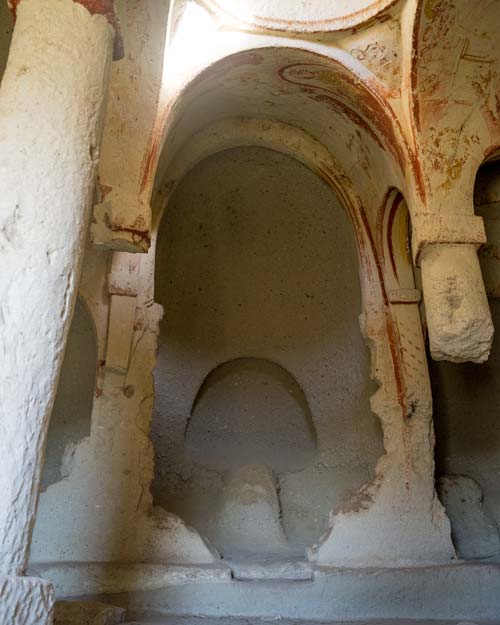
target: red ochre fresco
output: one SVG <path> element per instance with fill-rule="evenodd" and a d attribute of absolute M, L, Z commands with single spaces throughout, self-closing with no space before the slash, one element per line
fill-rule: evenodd
<path fill-rule="evenodd" d="M 141 179 L 140 187 L 141 193 L 145 190 L 148 184 L 153 178 L 155 169 L 158 161 L 159 151 L 166 127 L 167 119 L 173 108 L 173 105 L 189 90 L 208 77 L 212 80 L 222 80 L 227 73 L 232 69 L 236 67 L 248 65 L 260 65 L 263 61 L 263 57 L 256 52 L 251 51 L 236 54 L 222 59 L 193 78 L 176 94 L 176 98 L 162 111 L 158 119 L 155 123 L 152 133 Z"/>
<path fill-rule="evenodd" d="M 393 366 L 397 397 L 403 418 L 411 417 L 412 411 L 407 400 L 407 389 L 401 345 L 401 341 L 396 321 L 392 316 L 382 263 L 371 230 L 366 214 L 358 197 L 353 201 L 343 194 L 339 185 L 338 174 L 327 168 L 321 168 L 318 173 L 333 188 L 340 193 L 345 207 L 352 221 L 359 249 L 363 270 L 369 281 L 380 285 L 383 306 L 384 326 L 381 330 L 385 332 Z M 371 258 L 373 258 L 377 275 L 373 276 L 371 269 Z"/>

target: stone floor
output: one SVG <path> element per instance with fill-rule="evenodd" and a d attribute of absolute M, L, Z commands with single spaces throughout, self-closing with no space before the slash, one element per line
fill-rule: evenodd
<path fill-rule="evenodd" d="M 231 618 L 203 618 L 176 616 L 169 616 L 155 619 L 128 621 L 122 625 L 267 625 L 279 622 L 279 625 L 499 625 L 500 621 L 442 621 L 402 620 L 398 619 L 394 620 L 358 621 L 341 622 L 337 621 L 333 622 L 292 620 L 279 619 L 269 620 L 250 619 L 246 618 L 239 619 Z"/>
<path fill-rule="evenodd" d="M 206 617 L 165 615 L 160 617 L 138 618 L 134 620 L 127 619 L 127 613 L 126 609 L 114 605 L 96 601 L 75 600 L 77 601 L 58 601 L 55 608 L 54 625 L 269 625 L 279 621 L 280 625 L 498 625 L 499 621 L 486 621 L 430 620 L 398 619 L 370 620 L 362 619 L 347 621 L 326 621 L 276 618 L 272 619 L 225 617 Z"/>

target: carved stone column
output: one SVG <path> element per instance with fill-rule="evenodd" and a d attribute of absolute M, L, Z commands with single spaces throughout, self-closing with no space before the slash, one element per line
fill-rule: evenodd
<path fill-rule="evenodd" d="M 480 363 L 488 359 L 493 337 L 493 326 L 476 248 L 472 245 L 439 244 L 425 246 L 421 258 L 422 279 L 431 352 L 433 359 L 460 362 L 470 361 Z"/>
<path fill-rule="evenodd" d="M 414 223 L 413 244 L 417 264 L 421 266 L 423 288 L 431 355 L 436 360 L 448 360 L 454 362 L 470 361 L 480 363 L 488 359 L 494 331 L 476 248 L 486 241 L 482 217 L 466 214 L 417 214 Z"/>
<path fill-rule="evenodd" d="M 112 1 L 34 0 L 17 0 L 11 4 L 16 20 L 9 58 L 0 91 L 0 398 L 0 622 L 12 625 L 43 625 L 51 622 L 51 587 L 41 580 L 21 578 L 27 564 L 32 528 L 34 524 L 46 434 L 76 296 L 85 241 L 88 228 L 114 37 Z"/>

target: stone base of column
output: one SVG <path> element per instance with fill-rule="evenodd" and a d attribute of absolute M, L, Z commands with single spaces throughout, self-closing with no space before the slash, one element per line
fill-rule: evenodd
<path fill-rule="evenodd" d="M 19 577 L 0 574 L 0 624 L 5 625 L 52 625 L 55 598 L 52 586 L 48 581 L 33 577 Z"/>

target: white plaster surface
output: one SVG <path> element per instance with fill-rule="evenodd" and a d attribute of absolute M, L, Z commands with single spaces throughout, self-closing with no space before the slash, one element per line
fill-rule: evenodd
<path fill-rule="evenodd" d="M 427 246 L 421 258 L 422 279 L 430 344 L 431 356 L 437 360 L 448 360 L 454 362 L 484 362 L 489 357 L 493 335 L 493 325 L 476 250 L 473 245 L 462 245 L 441 244 Z"/>
<path fill-rule="evenodd" d="M 70 558 L 83 556 L 88 559 L 144 556 L 211 561 L 216 555 L 175 516 L 152 510 L 148 487 L 152 472 L 150 447 L 147 438 L 152 398 L 150 374 L 154 362 L 149 350 L 154 350 L 158 311 L 145 312 L 151 304 L 151 255 L 143 275 L 146 283 L 138 289 L 136 315 L 132 314 L 134 295 L 112 293 L 115 303 L 129 311 L 123 331 L 117 331 L 111 314 L 112 331 L 108 336 L 110 357 L 118 348 L 120 365 L 106 372 L 106 382 L 93 415 L 93 429 L 90 439 L 79 445 L 71 474 L 65 482 L 53 486 L 43 499 L 40 529 L 34 552 L 39 561 L 54 555 Z M 383 423 L 386 453 L 376 467 L 376 479 L 359 492 L 332 521 L 322 546 L 311 552 L 313 560 L 359 565 L 369 562 L 391 559 L 394 563 L 445 560 L 453 557 L 447 521 L 433 491 L 432 434 L 430 427 L 430 400 L 416 305 L 393 306 L 389 312 L 382 309 L 378 282 L 369 280 L 368 263 L 363 270 L 363 333 L 373 344 L 373 374 L 382 385 L 371 404 Z M 404 180 L 394 166 L 394 154 L 386 156 L 389 141 L 378 126 L 375 130 L 320 103 L 341 99 L 343 105 L 360 112 L 361 121 L 373 121 L 363 104 L 363 96 L 340 80 L 341 70 L 323 65 L 324 61 L 303 51 L 254 53 L 231 65 L 218 67 L 225 80 L 213 79 L 217 89 L 206 89 L 211 77 L 207 75 L 181 100 L 169 119 L 170 127 L 177 129 L 166 143 L 157 188 L 161 190 L 165 172 L 184 139 L 213 120 L 236 113 L 250 114 L 258 109 L 261 116 L 275 116 L 277 102 L 284 103 L 277 116 L 291 124 L 302 125 L 327 144 L 354 182 L 375 232 L 376 213 L 388 186 Z M 389 315 L 395 320 L 404 345 L 418 365 L 407 359 L 404 363 L 407 380 L 405 403 L 396 387 L 383 327 Z M 479 342 L 475 331 L 462 336 L 461 354 L 482 359 L 487 350 L 483 345 L 489 341 L 487 324 Z M 71 521 L 90 516 L 91 511 L 102 534 L 82 533 L 75 539 Z M 336 49 L 331 54 L 346 61 L 364 80 L 371 76 L 361 65 Z M 276 128 L 262 126 L 254 140 L 267 141 Z M 50 517 L 60 511 L 62 533 L 50 527 Z M 96 472 L 102 477 L 99 484 L 89 485 Z M 394 292 L 403 288 L 412 291 L 412 285 L 396 284 Z M 116 119 L 110 122 L 109 132 L 115 132 Z M 464 287 L 466 301 L 474 291 Z M 427 306 L 431 326 L 434 308 Z M 299 157 L 303 144 L 294 144 Z M 201 54 L 200 65 L 209 61 Z M 312 58 L 318 71 L 311 71 Z M 370 89 L 381 94 L 370 81 Z M 456 305 L 450 296 L 446 304 Z M 399 547 L 396 555 L 391 542 Z M 108 162 L 109 171 L 117 172 Z M 474 278 L 480 291 L 481 282 Z"/>
<path fill-rule="evenodd" d="M 416 240 L 422 241 L 422 272 L 432 354 L 440 359 L 485 361 L 493 332 L 475 254 L 483 234 L 471 206 L 473 180 L 480 162 L 500 144 L 498 113 L 498 2 L 486 3 L 483 11 L 471 12 L 469 0 L 424 5 L 417 0 L 399 5 L 360 31 L 315 41 L 242 32 L 227 22 L 219 30 L 213 15 L 201 8 L 201 24 L 171 24 L 170 35 L 190 34 L 167 51 L 162 83 L 168 98 L 157 97 L 163 47 L 164 12 L 143 13 L 144 3 L 130 3 L 124 12 L 132 45 L 122 68 L 116 65 L 114 106 L 106 128 L 110 141 L 102 171 L 111 174 L 99 187 L 98 229 L 106 246 L 145 250 L 149 242 L 148 204 L 158 156 L 160 160 L 153 203 L 158 217 L 178 177 L 172 174 L 180 148 L 187 152 L 187 169 L 201 157 L 191 137 L 236 116 L 260 116 L 259 124 L 246 125 L 246 145 L 276 145 L 312 166 L 336 190 L 357 221 L 362 290 L 362 332 L 372 349 L 372 375 L 380 385 L 371 406 L 383 425 L 385 454 L 376 465 L 375 476 L 331 519 L 327 534 L 309 556 L 316 562 L 315 581 L 281 586 L 228 583 L 228 593 L 190 574 L 166 596 L 162 586 L 138 599 L 137 606 L 225 613 L 281 616 L 281 608 L 308 619 L 312 602 L 318 616 L 345 618 L 383 616 L 498 618 L 498 570 L 494 566 L 407 568 L 336 571 L 320 565 L 335 563 L 357 567 L 445 562 L 454 557 L 447 519 L 435 494 L 430 392 L 414 284 L 401 276 L 403 254 L 407 247 L 406 235 L 396 240 L 387 222 L 394 187 L 406 194 Z M 2 263 L 0 344 L 9 374 L 0 390 L 8 396 L 1 422 L 4 464 L 0 487 L 7 495 L 0 503 L 1 569 L 22 572 L 35 505 L 43 439 L 75 293 L 87 211 L 77 210 L 88 203 L 98 151 L 98 130 L 110 32 L 102 17 L 90 18 L 83 7 L 68 0 L 22 0 L 12 53 L 0 94 L 0 172 L 8 190 L 0 201 L 0 251 Z M 100 364 L 90 437 L 78 444 L 67 477 L 43 494 L 33 559 L 167 560 L 213 564 L 218 555 L 176 515 L 153 508 L 149 488 L 153 473 L 151 445 L 148 436 L 153 400 L 152 374 L 160 309 L 154 305 L 154 252 L 143 257 L 137 291 L 127 294 L 105 289 L 105 255 L 90 254 L 86 288 L 93 295 L 100 363 L 110 354 L 108 368 Z M 205 134 L 205 156 L 242 138 L 241 125 L 227 121 L 224 136 Z M 284 3 L 255 0 L 239 7 L 274 11 L 276 20 Z M 76 568 L 71 583 L 76 594 L 90 573 Z M 299 8 L 310 21 L 331 5 L 322 2 L 305 15 L 307 2 Z M 431 228 L 420 228 L 417 216 L 432 212 Z M 492 465 L 488 488 L 495 493 L 496 465 Z M 132 580 L 139 591 L 149 583 L 139 574 Z M 105 586 L 106 574 L 93 580 L 97 592 Z M 205 579 L 214 581 L 214 571 L 208 566 Z M 56 567 L 48 576 L 69 573 Z M 153 15 L 155 35 L 148 39 Z M 127 571 L 126 584 L 138 571 Z M 126 586 L 122 576 L 113 588 Z M 102 64 L 91 63 L 102 52 Z M 153 585 L 162 577 L 155 569 Z M 116 304 L 110 313 L 109 294 Z"/>
<path fill-rule="evenodd" d="M 391 4 L 391 0 L 338 0 L 334 3 L 324 0 L 306 0 L 291 7 L 288 0 L 213 0 L 214 4 L 242 21 L 270 28 L 297 32 L 310 31 L 332 30 L 346 28 L 368 19 Z"/>
<path fill-rule="evenodd" d="M 102 146 L 102 157 L 99 167 L 99 180 L 95 218 L 91 227 L 92 238 L 95 244 L 126 251 L 145 251 L 149 247 L 150 211 L 149 203 L 151 181 L 144 187 L 142 177 L 142 169 L 148 157 L 148 150 L 153 132 L 161 94 L 163 60 L 170 2 L 154 0 L 135 2 L 128 0 L 115 0 L 115 7 L 126 49 L 125 57 L 119 62 L 112 64 L 110 90 Z"/>
<path fill-rule="evenodd" d="M 162 310 L 151 302 L 143 292 L 126 333 L 107 333 L 110 316 L 110 296 L 103 287 L 108 271 L 108 255 L 101 250 L 88 249 L 86 254 L 81 284 L 81 290 L 95 319 L 98 344 L 99 371 L 92 415 L 90 436 L 81 441 L 74 450 L 71 472 L 65 479 L 51 485 L 41 494 L 31 553 L 31 562 L 88 562 L 145 560 L 175 563 L 211 563 L 218 557 L 197 534 L 177 516 L 159 508 L 153 508 L 149 487 L 152 476 L 152 449 L 148 434 L 153 398 L 152 378 L 158 321 Z M 140 257 L 116 252 L 118 259 L 111 264 L 116 270 L 112 282 L 113 298 L 124 299 L 128 310 L 132 295 L 117 296 L 120 284 L 130 292 L 132 277 L 123 278 L 131 267 L 135 282 L 146 287 L 148 283 L 148 271 L 141 268 Z M 125 374 L 103 366 L 110 340 L 129 342 L 130 350 L 128 369 Z M 118 271 L 119 262 L 123 263 L 122 271 Z"/>
<path fill-rule="evenodd" d="M 46 578 L 53 580 L 57 598 L 77 598 L 83 595 L 93 595 L 123 593 L 131 593 L 160 590 L 174 586 L 181 586 L 192 583 L 198 584 L 204 582 L 217 584 L 231 582 L 231 568 L 223 562 L 207 565 L 176 565 L 156 563 L 117 563 L 91 562 L 89 563 L 51 563 L 39 565 L 34 565 L 29 569 Z"/>
<path fill-rule="evenodd" d="M 255 581 L 259 580 L 278 581 L 295 581 L 312 580 L 314 575 L 313 566 L 308 562 L 302 559 L 292 560 L 294 559 L 283 560 L 260 556 L 254 559 L 232 561 L 229 563 L 231 567 L 233 578 L 242 581 Z"/>
<path fill-rule="evenodd" d="M 51 584 L 43 579 L 31 577 L 20 577 L 0 575 L 0 624 L 5 625 L 52 625 L 52 621 L 54 605 L 54 594 Z"/>
<path fill-rule="evenodd" d="M 21 573 L 26 564 L 38 494 L 44 443 L 68 330 L 74 307 L 99 152 L 102 116 L 105 101 L 113 33 L 104 16 L 93 16 L 82 6 L 69 0 L 25 0 L 20 4 L 9 59 L 0 90 L 0 176 L 3 182 L 0 202 L 0 256 L 2 267 L 0 282 L 0 350 L 2 365 L 0 372 L 0 448 L 3 462 L 0 479 L 0 572 Z"/>

